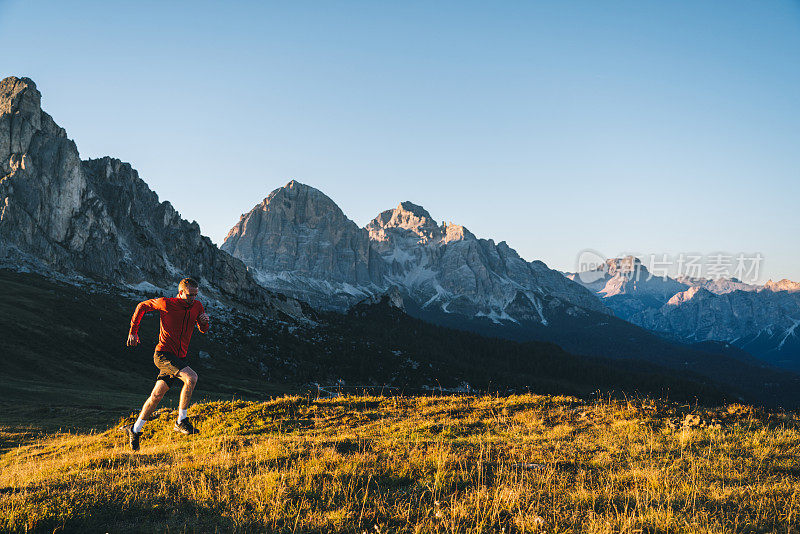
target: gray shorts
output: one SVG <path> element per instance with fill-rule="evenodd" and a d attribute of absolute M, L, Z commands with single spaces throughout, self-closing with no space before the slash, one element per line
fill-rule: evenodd
<path fill-rule="evenodd" d="M 159 370 L 159 374 L 156 380 L 162 380 L 166 382 L 169 387 L 172 387 L 176 381 L 180 382 L 180 379 L 176 377 L 180 370 L 189 365 L 189 357 L 181 358 L 172 353 L 164 351 L 155 351 L 154 356 L 154 363 Z"/>

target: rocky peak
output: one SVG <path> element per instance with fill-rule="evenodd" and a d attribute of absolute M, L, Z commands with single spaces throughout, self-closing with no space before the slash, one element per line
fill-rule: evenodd
<path fill-rule="evenodd" d="M 235 255 L 240 254 L 246 262 L 252 260 L 251 254 L 259 255 L 258 251 L 249 249 L 255 245 L 252 239 L 261 239 L 257 235 L 266 231 L 280 234 L 282 225 L 287 224 L 301 226 L 310 229 L 346 226 L 350 232 L 357 230 L 355 223 L 348 219 L 335 202 L 319 190 L 291 179 L 285 186 L 275 189 L 249 212 L 241 215 L 239 222 L 228 232 L 221 249 Z M 242 245 L 238 242 L 243 239 Z M 246 247 L 240 251 L 241 246 Z"/>
<path fill-rule="evenodd" d="M 703 297 L 712 294 L 708 290 L 700 286 L 694 286 L 682 292 L 677 293 L 668 300 L 667 305 L 677 306 L 696 297 Z"/>
<path fill-rule="evenodd" d="M 761 286 L 745 283 L 734 277 L 729 278 L 721 277 L 714 278 L 692 277 L 682 275 L 676 278 L 677 281 L 688 286 L 701 286 L 713 293 L 720 294 L 728 293 L 739 290 L 744 291 L 755 291 L 761 289 Z"/>
<path fill-rule="evenodd" d="M 642 275 L 646 276 L 648 272 L 646 268 L 642 264 L 639 258 L 630 255 L 624 257 L 607 259 L 605 263 L 605 270 L 610 276 L 614 276 L 617 274 L 623 275 L 629 278 L 637 275 L 642 276 Z"/>
<path fill-rule="evenodd" d="M 400 203 L 395 209 L 383 211 L 365 227 L 373 238 L 381 239 L 387 229 L 397 228 L 409 231 L 420 237 L 423 243 L 438 236 L 440 231 L 436 222 L 424 208 L 409 201 Z"/>
<path fill-rule="evenodd" d="M 688 289 L 688 285 L 667 276 L 652 275 L 637 257 L 630 255 L 608 259 L 597 267 L 591 270 L 574 273 L 566 273 L 567 278 L 579 283 L 594 292 L 603 299 L 619 318 L 626 319 L 644 309 L 657 309 L 667 303 L 671 297 Z"/>
<path fill-rule="evenodd" d="M 317 189 L 306 184 L 301 183 L 294 179 L 292 179 L 284 186 L 273 191 L 272 193 L 278 195 L 282 193 L 289 197 L 295 197 L 301 194 L 303 194 L 322 197 L 328 199 L 326 195 Z"/>
<path fill-rule="evenodd" d="M 334 201 L 317 189 L 292 179 L 286 185 L 271 192 L 260 205 L 265 212 L 268 208 L 288 212 L 292 212 L 298 216 L 312 216 L 325 213 L 343 214 Z M 303 213 L 297 213 L 297 206 L 310 211 Z"/>
<path fill-rule="evenodd" d="M 19 116 L 24 119 L 37 121 L 41 111 L 41 94 L 37 89 L 35 83 L 29 78 L 20 78 L 11 76 L 0 81 L 0 113 L 5 114 L 14 114 Z"/>
<path fill-rule="evenodd" d="M 241 259 L 260 274 L 267 284 L 277 272 L 284 276 L 297 276 L 321 280 L 325 279 L 342 284 L 368 284 L 383 271 L 381 263 L 371 252 L 367 232 L 347 217 L 330 197 L 314 188 L 294 180 L 273 191 L 259 204 L 241 217 L 239 222 L 228 232 L 221 249 Z M 306 294 L 294 293 L 302 298 L 314 301 Z"/>
<path fill-rule="evenodd" d="M 631 316 L 630 321 L 643 327 L 674 338 L 691 342 L 707 340 L 725 341 L 773 364 L 797 369 L 800 352 L 800 342 L 797 333 L 800 326 L 800 293 L 785 290 L 771 291 L 767 289 L 755 290 L 735 290 L 719 293 L 701 286 L 695 286 L 674 296 L 667 305 L 657 309 L 648 309 Z M 779 286 L 780 282 L 774 283 L 770 286 Z"/>
<path fill-rule="evenodd" d="M 407 220 L 418 221 L 422 221 L 429 220 L 433 222 L 429 213 L 421 206 L 408 201 L 405 201 L 400 203 L 394 211 L 398 218 L 403 218 Z"/>
<path fill-rule="evenodd" d="M 477 239 L 468 229 L 463 226 L 451 223 L 442 223 L 443 242 L 446 243 L 468 239 Z"/>
<path fill-rule="evenodd" d="M 336 225 L 332 216 L 316 217 L 299 200 L 312 192 L 328 202 L 332 201 L 314 189 L 294 181 L 273 193 L 239 222 L 231 231 L 221 248 L 247 263 L 262 283 L 326 308 L 345 310 L 366 297 L 382 295 L 392 286 L 398 286 L 410 303 L 428 313 L 457 314 L 511 321 L 517 320 L 502 311 L 520 291 L 525 292 L 525 299 L 519 299 L 519 306 L 533 307 L 522 314 L 546 325 L 545 314 L 565 313 L 559 307 L 565 302 L 603 313 L 610 313 L 595 295 L 538 262 L 526 262 L 504 242 L 496 244 L 491 240 L 479 239 L 463 226 L 451 223 L 438 224 L 422 206 L 406 201 L 379 214 L 364 228 L 358 228 L 351 220 Z M 544 311 L 542 295 L 553 298 L 554 307 Z"/>
<path fill-rule="evenodd" d="M 0 181 L 9 174 L 19 169 L 24 170 L 26 165 L 26 156 L 36 133 L 42 130 L 52 138 L 61 138 L 66 139 L 66 132 L 55 124 L 51 117 L 41 110 L 41 95 L 33 81 L 28 78 L 8 77 L 0 81 Z"/>
<path fill-rule="evenodd" d="M 565 273 L 565 276 L 571 280 L 577 281 L 583 285 L 604 284 L 612 279 L 616 279 L 618 284 L 627 280 L 638 280 L 644 278 L 648 278 L 649 272 L 639 259 L 634 256 L 631 255 L 623 257 L 613 258 L 606 259 L 604 263 L 591 270 L 573 273 Z"/>
<path fill-rule="evenodd" d="M 764 286 L 763 289 L 775 292 L 780 291 L 784 291 L 793 292 L 800 291 L 800 283 L 792 281 L 788 279 L 783 279 L 777 282 L 773 282 L 770 278 Z"/>

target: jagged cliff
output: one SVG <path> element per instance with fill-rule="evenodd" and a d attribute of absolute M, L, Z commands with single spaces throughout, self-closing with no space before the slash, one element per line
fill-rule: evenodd
<path fill-rule="evenodd" d="M 202 282 L 204 292 L 220 299 L 263 309 L 277 309 L 293 315 L 303 315 L 301 303 L 264 289 L 255 282 L 241 261 L 220 250 L 201 234 L 198 223 L 183 220 L 169 202 L 162 202 L 130 165 L 110 157 L 81 161 L 76 145 L 41 107 L 41 95 L 33 81 L 27 78 L 8 77 L 0 82 L 0 262 L 15 266 L 24 265 L 121 284 L 136 285 L 145 282 L 161 287 L 173 287 L 183 276 L 193 276 Z"/>

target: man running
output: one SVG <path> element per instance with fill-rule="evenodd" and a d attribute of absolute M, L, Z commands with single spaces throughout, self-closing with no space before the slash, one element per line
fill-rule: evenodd
<path fill-rule="evenodd" d="M 195 323 L 202 334 L 209 330 L 210 320 L 202 305 L 196 298 L 198 291 L 198 283 L 191 278 L 185 278 L 180 282 L 177 298 L 159 298 L 143 301 L 138 304 L 133 315 L 126 345 L 133 347 L 139 344 L 138 329 L 143 316 L 150 311 L 160 311 L 160 327 L 159 342 L 155 349 L 154 362 L 159 371 L 154 389 L 144 404 L 137 421 L 133 424 L 122 427 L 128 437 L 132 450 L 138 450 L 143 427 L 147 419 L 159 403 L 167 391 L 178 381 L 183 382 L 179 405 L 179 414 L 173 430 L 188 434 L 194 434 L 198 432 L 186 417 L 192 393 L 197 380 L 197 374 L 188 365 L 187 350 Z"/>

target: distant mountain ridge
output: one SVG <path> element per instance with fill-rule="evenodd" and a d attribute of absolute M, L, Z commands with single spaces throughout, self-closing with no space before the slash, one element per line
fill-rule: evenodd
<path fill-rule="evenodd" d="M 652 275 L 639 259 L 633 256 L 609 259 L 602 265 L 593 270 L 579 273 L 565 273 L 566 277 L 584 286 L 598 295 L 608 307 L 612 309 L 617 316 L 627 320 L 633 315 L 645 309 L 659 307 L 675 294 L 690 287 L 669 277 L 657 277 Z"/>
<path fill-rule="evenodd" d="M 638 258 L 628 256 L 609 260 L 595 270 L 578 273 L 566 273 L 567 277 L 596 292 L 616 315 L 642 327 L 678 341 L 693 343 L 713 340 L 730 343 L 772 364 L 800 371 L 800 283 L 784 279 L 778 282 L 768 281 L 765 285 L 748 284 L 734 278 L 719 278 L 715 279 L 680 277 L 676 279 L 652 276 Z"/>
<path fill-rule="evenodd" d="M 662 307 L 643 311 L 631 317 L 631 322 L 679 340 L 688 341 L 718 340 L 728 342 L 774 365 L 800 370 L 800 291 L 775 291 L 765 286 L 759 290 L 746 291 L 738 290 L 717 294 L 701 286 L 695 286 L 675 295 Z"/>

